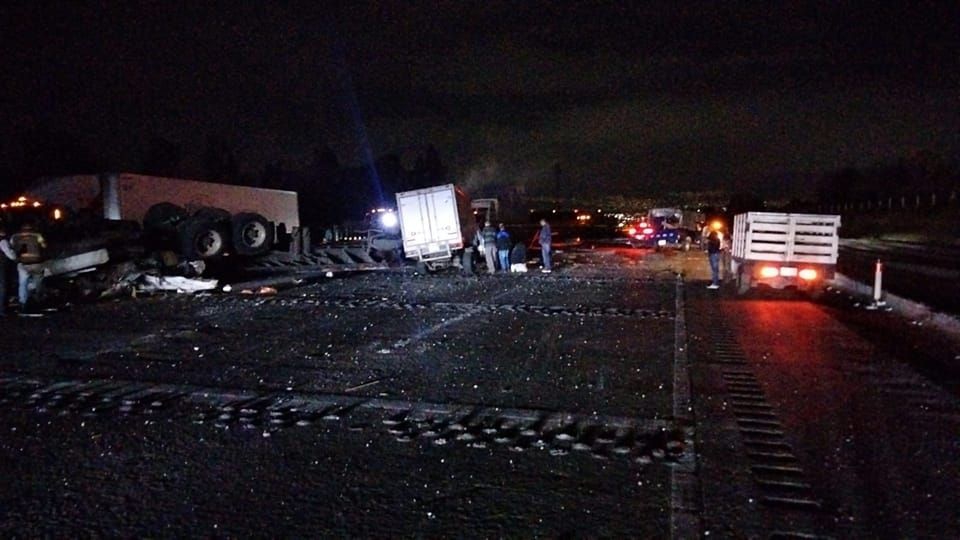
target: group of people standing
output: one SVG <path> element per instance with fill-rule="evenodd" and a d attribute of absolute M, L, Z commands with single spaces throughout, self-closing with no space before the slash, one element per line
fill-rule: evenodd
<path fill-rule="evenodd" d="M 481 246 L 489 274 L 495 274 L 498 268 L 502 272 L 510 272 L 513 264 L 526 264 L 526 251 L 522 243 L 514 244 L 513 240 L 504 223 L 500 223 L 498 227 L 494 227 L 490 220 L 484 222 L 484 227 L 478 232 L 477 245 Z M 549 224 L 544 220 L 540 221 L 541 228 L 538 234 L 538 241 L 540 245 L 543 262 L 542 272 L 547 273 L 552 272 L 551 249 L 551 239 L 552 235 Z"/>
<path fill-rule="evenodd" d="M 43 269 L 40 264 L 43 260 L 42 250 L 46 247 L 46 242 L 42 235 L 29 225 L 25 225 L 15 234 L 8 238 L 2 224 L 0 224 L 0 315 L 8 313 L 8 277 L 12 272 L 12 265 L 16 264 L 18 279 L 18 300 L 21 311 L 26 312 L 33 307 L 31 303 L 32 296 L 39 293 L 43 276 Z"/>
<path fill-rule="evenodd" d="M 483 248 L 483 252 L 489 274 L 494 274 L 499 266 L 501 272 L 510 272 L 510 251 L 512 247 L 512 241 L 510 235 L 506 229 L 505 224 L 500 223 L 498 228 L 494 227 L 490 221 L 486 221 L 484 226 L 480 233 Z"/>

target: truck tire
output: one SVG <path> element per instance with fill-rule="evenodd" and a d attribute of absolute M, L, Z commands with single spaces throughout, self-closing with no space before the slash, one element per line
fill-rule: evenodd
<path fill-rule="evenodd" d="M 178 234 L 180 246 L 180 254 L 187 259 L 214 259 L 223 255 L 226 251 L 229 244 L 229 236 L 223 224 L 210 219 L 199 217 L 191 217 L 181 223 L 178 229 Z"/>
<path fill-rule="evenodd" d="M 462 254 L 461 267 L 462 273 L 465 275 L 470 276 L 474 275 L 475 271 L 474 261 L 473 250 L 472 248 L 466 248 Z"/>
<path fill-rule="evenodd" d="M 231 227 L 233 246 L 236 253 L 242 255 L 259 255 L 267 252 L 273 247 L 274 231 L 273 224 L 260 214 L 254 213 L 239 213 L 231 219 Z"/>
<path fill-rule="evenodd" d="M 804 291 L 810 299 L 814 301 L 819 300 L 823 297 L 825 293 L 825 289 L 823 283 L 817 282 L 812 284 Z"/>
<path fill-rule="evenodd" d="M 168 202 L 163 202 L 152 205 L 146 212 L 143 219 L 143 225 L 144 231 L 151 233 L 158 232 L 171 232 L 175 230 L 177 225 L 189 217 L 185 209 L 175 204 Z"/>
<path fill-rule="evenodd" d="M 751 279 L 750 275 L 744 272 L 742 267 L 739 268 L 736 276 L 737 294 L 742 295 L 746 294 L 751 288 Z"/>

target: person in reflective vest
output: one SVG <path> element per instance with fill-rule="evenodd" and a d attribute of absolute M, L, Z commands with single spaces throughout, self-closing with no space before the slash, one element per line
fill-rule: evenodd
<path fill-rule="evenodd" d="M 18 299 L 22 310 L 27 310 L 30 306 L 31 288 L 35 295 L 39 295 L 42 289 L 43 267 L 42 263 L 44 259 L 43 251 L 46 247 L 46 242 L 42 235 L 30 224 L 24 224 L 18 233 L 14 234 L 10 240 L 11 245 L 18 258 L 18 278 L 19 282 Z"/>

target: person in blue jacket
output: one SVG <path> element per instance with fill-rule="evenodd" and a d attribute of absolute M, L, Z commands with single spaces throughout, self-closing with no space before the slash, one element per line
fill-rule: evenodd
<path fill-rule="evenodd" d="M 510 250 L 512 246 L 512 243 L 510 235 L 507 231 L 504 223 L 500 223 L 495 242 L 500 267 L 502 272 L 510 272 Z"/>

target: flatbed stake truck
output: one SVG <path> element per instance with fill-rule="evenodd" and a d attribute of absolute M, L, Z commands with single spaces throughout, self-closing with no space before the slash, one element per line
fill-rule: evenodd
<path fill-rule="evenodd" d="M 835 274 L 839 245 L 838 230 L 841 224 L 840 215 L 758 212 L 747 212 L 735 216 L 732 237 L 731 272 L 736 280 L 738 294 L 743 294 L 761 284 L 777 289 L 792 287 L 817 295 L 823 290 L 824 283 L 833 279 Z"/>

